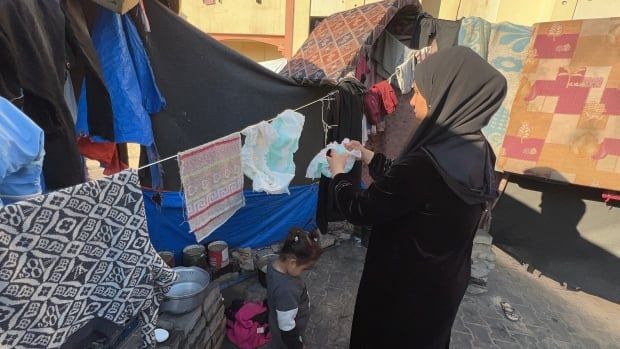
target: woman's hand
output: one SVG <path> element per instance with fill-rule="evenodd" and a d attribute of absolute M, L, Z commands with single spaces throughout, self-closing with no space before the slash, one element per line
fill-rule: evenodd
<path fill-rule="evenodd" d="M 347 144 L 345 144 L 345 148 L 350 151 L 357 150 L 359 150 L 361 154 L 361 159 L 363 163 L 367 165 L 371 162 L 373 157 L 374 157 L 374 153 L 370 150 L 365 148 L 359 141 L 352 141 Z"/>
<path fill-rule="evenodd" d="M 332 177 L 338 174 L 344 173 L 345 164 L 348 159 L 350 155 L 348 154 L 339 154 L 335 151 L 331 151 L 327 156 L 327 160 Z"/>

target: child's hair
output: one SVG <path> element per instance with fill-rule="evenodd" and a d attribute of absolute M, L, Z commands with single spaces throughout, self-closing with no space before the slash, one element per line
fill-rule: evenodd
<path fill-rule="evenodd" d="M 321 253 L 321 249 L 319 243 L 319 238 L 316 232 L 309 233 L 299 228 L 294 228 L 290 230 L 288 235 L 284 242 L 280 255 L 280 260 L 286 260 L 290 258 L 296 259 L 299 265 L 305 265 L 309 263 L 314 262 L 318 259 Z"/>

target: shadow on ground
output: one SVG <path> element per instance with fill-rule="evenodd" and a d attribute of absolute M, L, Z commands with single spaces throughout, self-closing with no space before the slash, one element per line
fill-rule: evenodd
<path fill-rule="evenodd" d="M 620 259 L 617 254 L 620 249 L 620 212 L 618 208 L 607 207 L 600 199 L 600 190 L 596 190 L 552 183 L 544 183 L 521 178 L 509 184 L 505 193 L 494 211 L 491 232 L 495 244 L 521 262 L 528 265 L 528 271 L 536 270 L 573 290 L 581 290 L 620 304 Z"/>

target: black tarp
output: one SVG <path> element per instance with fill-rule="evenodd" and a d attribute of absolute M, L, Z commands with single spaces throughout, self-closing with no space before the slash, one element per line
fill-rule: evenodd
<path fill-rule="evenodd" d="M 158 85 L 168 103 L 164 111 L 152 117 L 152 121 L 156 145 L 161 158 L 173 155 L 180 151 L 200 145 L 244 128 L 259 121 L 272 118 L 285 109 L 292 109 L 322 97 L 331 91 L 328 87 L 303 87 L 268 70 L 228 48 L 191 25 L 155 0 L 147 0 L 145 4 L 152 31 L 147 37 L 146 44 Z M 299 111 L 307 117 L 296 157 L 297 172 L 293 184 L 310 183 L 304 178 L 307 165 L 324 146 L 324 138 L 321 120 L 321 102 Z M 163 163 L 164 174 L 163 189 L 175 191 L 181 190 L 177 161 L 171 160 Z M 143 174 L 143 184 L 151 185 L 146 170 Z"/>

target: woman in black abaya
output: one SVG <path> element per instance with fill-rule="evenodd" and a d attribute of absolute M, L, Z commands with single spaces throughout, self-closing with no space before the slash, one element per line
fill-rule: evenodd
<path fill-rule="evenodd" d="M 340 211 L 353 224 L 373 226 L 355 309 L 350 348 L 445 348 L 449 347 L 451 328 L 468 283 L 473 239 L 480 219 L 489 202 L 497 197 L 493 174 L 495 158 L 481 130 L 500 106 L 506 94 L 506 79 L 470 48 L 454 47 L 440 51 L 415 67 L 414 95 L 411 102 L 421 123 L 399 157 L 393 161 L 378 153 L 374 153 L 355 142 L 349 148 L 362 150 L 362 160 L 368 164 L 374 183 L 366 190 L 360 190 L 343 170 L 346 156 L 332 154 L 328 160 L 334 177 L 330 189 Z"/>

